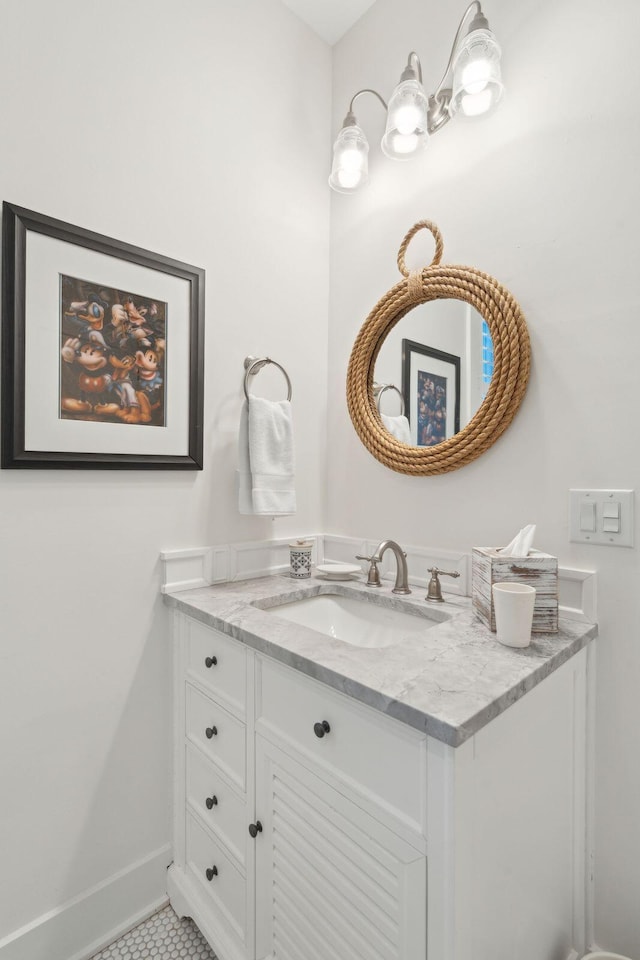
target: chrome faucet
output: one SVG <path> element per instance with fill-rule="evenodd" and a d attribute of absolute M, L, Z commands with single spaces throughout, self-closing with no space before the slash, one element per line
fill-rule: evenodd
<path fill-rule="evenodd" d="M 370 564 L 367 582 L 367 586 L 381 586 L 380 576 L 377 564 L 382 561 L 383 556 L 387 549 L 391 549 L 396 559 L 396 580 L 392 592 L 405 595 L 411 593 L 408 584 L 408 573 L 405 553 L 396 541 L 390 540 L 384 540 L 378 546 L 371 557 L 357 555 L 356 559 L 365 560 Z"/>

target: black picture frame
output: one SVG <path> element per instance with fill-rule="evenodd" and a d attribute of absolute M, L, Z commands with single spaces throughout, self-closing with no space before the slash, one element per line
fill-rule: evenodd
<path fill-rule="evenodd" d="M 4 201 L 2 209 L 2 302 L 1 390 L 2 410 L 1 465 L 2 469 L 109 469 L 202 470 L 203 464 L 204 359 L 204 311 L 205 273 L 203 269 L 64 222 Z M 83 423 L 79 428 L 72 418 L 64 421 L 65 439 L 60 450 L 49 444 L 46 424 L 41 430 L 46 440 L 27 444 L 26 425 L 39 403 L 33 371 L 25 366 L 32 356 L 27 347 L 42 324 L 55 323 L 60 343 L 62 300 L 52 304 L 52 282 L 43 283 L 45 310 L 31 311 L 27 285 L 39 285 L 38 268 L 29 261 L 28 240 L 32 244 L 51 245 L 45 258 L 54 264 L 46 269 L 63 280 L 65 254 L 91 258 L 94 254 L 78 254 L 77 247 L 108 257 L 106 273 L 126 272 L 127 288 L 137 283 L 129 264 L 140 268 L 141 283 L 176 291 L 176 318 L 171 335 L 175 344 L 182 337 L 179 348 L 180 359 L 166 393 L 174 398 L 178 428 L 167 429 L 164 419 L 160 426 L 118 424 L 105 430 L 103 424 Z M 46 415 L 54 427 L 52 437 L 63 420 L 58 401 L 57 410 Z M 111 438 L 105 449 L 87 450 L 86 436 L 92 436 L 89 446 L 99 446 L 107 433 Z M 166 408 L 170 414 L 172 407 L 169 399 Z M 168 336 L 161 346 L 162 351 L 169 341 Z M 102 280 L 92 276 L 86 280 Z"/>
<path fill-rule="evenodd" d="M 458 433 L 460 429 L 460 380 L 461 362 L 460 357 L 412 340 L 402 339 L 402 391 L 405 412 L 410 426 L 412 446 L 434 446 Z M 424 403 L 424 415 L 420 414 L 421 400 L 425 383 L 431 384 L 433 403 Z M 453 412 L 450 406 L 453 400 Z"/>

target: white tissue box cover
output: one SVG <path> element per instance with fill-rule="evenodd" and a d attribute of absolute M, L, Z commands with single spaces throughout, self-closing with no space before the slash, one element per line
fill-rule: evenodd
<path fill-rule="evenodd" d="M 492 594 L 492 585 L 500 581 L 524 583 L 534 587 L 536 591 L 532 630 L 533 633 L 554 633 L 558 631 L 558 558 L 533 549 L 528 556 L 522 558 L 501 556 L 497 547 L 477 547 L 472 549 L 472 602 L 475 613 L 494 633 L 496 628 Z"/>

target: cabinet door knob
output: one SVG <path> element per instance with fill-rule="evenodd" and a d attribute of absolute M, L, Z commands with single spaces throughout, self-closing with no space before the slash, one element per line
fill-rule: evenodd
<path fill-rule="evenodd" d="M 214 657 L 206 657 L 205 662 L 205 664 L 207 668 L 211 668 L 212 666 L 216 666 L 218 661 L 216 656 L 212 656 Z"/>
<path fill-rule="evenodd" d="M 262 823 L 258 820 L 255 824 L 253 823 L 249 825 L 249 832 L 252 838 L 256 838 L 257 834 L 263 831 Z"/>
<path fill-rule="evenodd" d="M 205 874 L 206 872 L 206 877 L 208 881 L 212 881 L 214 877 L 218 875 L 218 870 L 215 865 L 212 867 L 206 869 Z"/>
<path fill-rule="evenodd" d="M 215 736 L 217 736 L 218 731 L 216 726 L 206 727 L 205 733 L 207 738 L 210 739 Z"/>
<path fill-rule="evenodd" d="M 206 798 L 206 805 L 207 809 L 211 810 L 214 806 L 218 804 L 217 796 L 214 795 Z"/>
<path fill-rule="evenodd" d="M 331 731 L 330 724 L 325 719 L 321 722 L 314 723 L 314 733 L 318 738 L 322 738 Z"/>

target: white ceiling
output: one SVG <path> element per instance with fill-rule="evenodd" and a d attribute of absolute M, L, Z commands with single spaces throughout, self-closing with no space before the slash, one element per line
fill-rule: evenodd
<path fill-rule="evenodd" d="M 332 45 L 340 39 L 347 31 L 376 0 L 282 0 L 297 16 L 308 24 L 319 36 Z"/>

